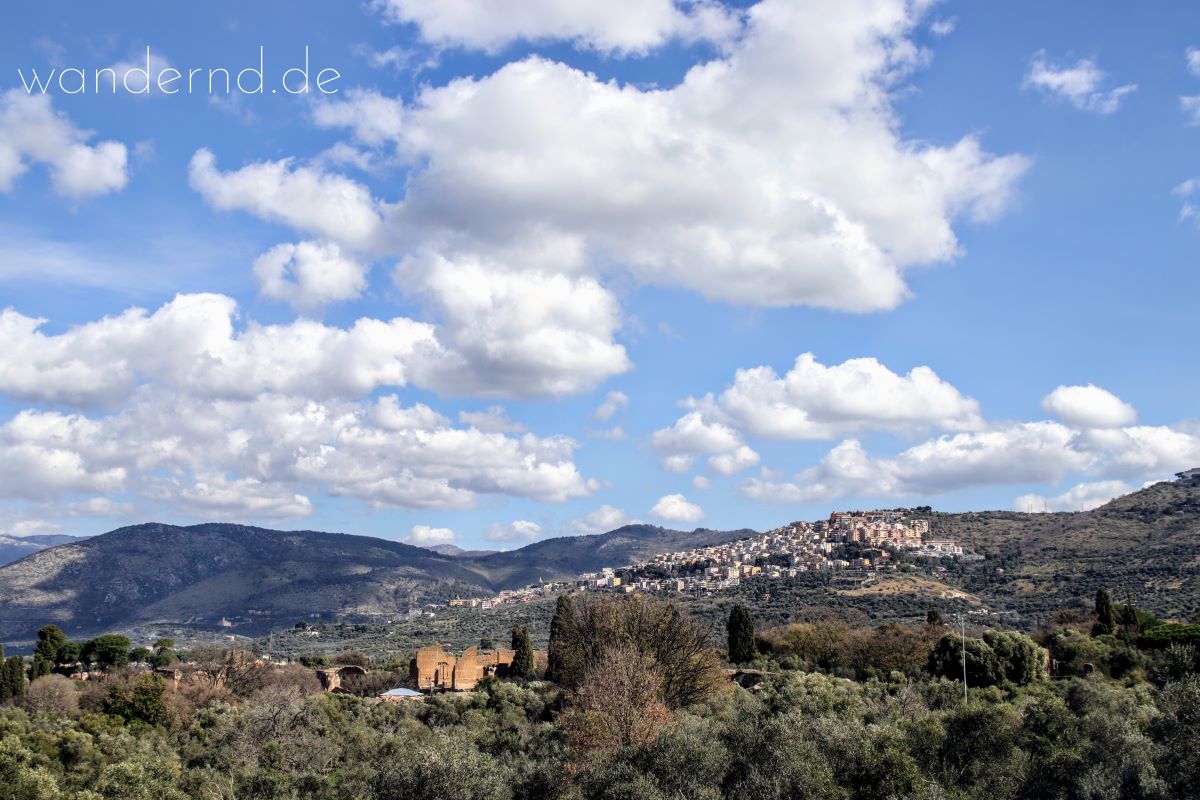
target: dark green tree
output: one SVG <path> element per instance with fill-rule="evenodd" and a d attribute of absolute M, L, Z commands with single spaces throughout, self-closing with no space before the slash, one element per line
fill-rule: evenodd
<path fill-rule="evenodd" d="M 16 697 L 24 697 L 26 689 L 26 672 L 23 658 L 19 656 L 11 656 L 4 662 L 6 677 L 6 685 L 9 698 Z"/>
<path fill-rule="evenodd" d="M 1003 670 L 995 653 L 989 645 L 981 639 L 969 637 L 965 638 L 967 684 L 972 687 L 980 687 L 997 685 L 1003 681 Z M 963 660 L 964 638 L 955 633 L 947 633 L 936 645 L 930 655 L 928 668 L 933 675 L 961 681 L 963 676 Z"/>
<path fill-rule="evenodd" d="M 551 621 L 547 672 L 546 679 L 566 688 L 573 689 L 578 687 L 583 680 L 584 670 L 584 655 L 570 595 L 563 594 L 558 597 L 555 613 Z"/>
<path fill-rule="evenodd" d="M 81 655 L 82 661 L 88 664 L 94 664 L 103 669 L 126 666 L 129 662 L 130 641 L 127 637 L 117 634 L 104 634 L 85 643 L 82 649 Z"/>
<path fill-rule="evenodd" d="M 111 686 L 105 706 L 107 713 L 120 717 L 128 722 L 140 721 L 152 725 L 164 725 L 168 723 L 169 716 L 163 697 L 166 686 L 164 678 L 157 675 L 143 675 L 131 687 Z"/>
<path fill-rule="evenodd" d="M 534 674 L 534 656 L 532 639 L 527 627 L 521 626 L 514 626 L 512 632 L 512 648 L 515 652 L 511 668 L 511 673 L 513 677 L 524 679 L 532 678 Z"/>
<path fill-rule="evenodd" d="M 940 626 L 944 625 L 944 620 L 940 611 L 936 608 L 932 608 L 927 611 L 926 618 L 926 624 L 932 626 Z"/>
<path fill-rule="evenodd" d="M 1095 602 L 1095 613 L 1097 620 L 1092 630 L 1092 635 L 1105 635 L 1112 634 L 1115 629 L 1115 612 L 1110 594 L 1107 589 L 1101 588 L 1096 591 Z"/>
<path fill-rule="evenodd" d="M 728 646 L 729 660 L 736 664 L 745 663 L 753 660 L 755 656 L 754 637 L 754 624 L 753 619 L 748 609 L 737 603 L 730 612 L 727 622 Z"/>
<path fill-rule="evenodd" d="M 66 635 L 55 625 L 51 624 L 39 629 L 37 633 L 38 639 L 33 656 L 31 670 L 31 680 L 48 675 L 52 672 L 57 664 L 61 663 L 60 652 L 67 643 Z"/>
<path fill-rule="evenodd" d="M 2 644 L 0 644 L 0 704 L 13 696 L 10 677 L 8 673 L 7 664 L 4 658 L 4 649 Z"/>

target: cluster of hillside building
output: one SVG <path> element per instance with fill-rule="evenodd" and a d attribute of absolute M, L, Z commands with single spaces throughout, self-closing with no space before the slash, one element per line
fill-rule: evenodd
<path fill-rule="evenodd" d="M 503 592 L 497 598 L 464 598 L 450 601 L 450 605 L 486 609 L 508 603 L 525 602 L 567 589 L 673 594 L 722 591 L 737 587 L 744 580 L 759 578 L 793 578 L 805 573 L 851 571 L 867 573 L 898 570 L 896 554 L 904 553 L 921 558 L 942 558 L 979 559 L 952 540 L 930 538 L 929 520 L 914 517 L 907 509 L 834 512 L 828 520 L 793 522 L 767 532 L 727 543 L 656 555 L 648 561 L 581 574 L 574 581 L 539 585 Z"/>

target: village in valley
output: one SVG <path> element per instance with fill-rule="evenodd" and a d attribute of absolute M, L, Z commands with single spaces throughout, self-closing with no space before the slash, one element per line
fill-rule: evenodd
<path fill-rule="evenodd" d="M 909 509 L 832 512 L 828 520 L 796 521 L 766 532 L 730 542 L 657 555 L 647 561 L 580 574 L 572 581 L 542 583 L 499 593 L 496 597 L 455 598 L 448 605 L 486 610 L 506 604 L 527 602 L 569 590 L 665 595 L 714 593 L 734 589 L 744 581 L 758 578 L 787 579 L 810 573 L 827 573 L 843 582 L 861 585 L 875 580 L 880 573 L 898 571 L 901 554 L 920 559 L 954 558 L 963 561 L 982 560 L 982 556 L 968 552 L 954 540 L 931 538 L 929 520 L 917 517 Z"/>

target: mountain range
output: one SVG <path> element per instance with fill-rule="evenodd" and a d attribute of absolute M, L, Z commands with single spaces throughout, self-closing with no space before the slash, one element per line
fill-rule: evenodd
<path fill-rule="evenodd" d="M 281 531 L 219 522 L 182 527 L 152 522 L 47 547 L 0 568 L 0 641 L 26 641 L 40 625 L 54 622 L 74 637 L 159 622 L 213 630 L 226 618 L 241 632 L 262 633 L 311 617 L 385 618 L 431 602 L 490 593 L 648 559 L 653 554 L 730 541 L 754 534 L 749 530 L 687 532 L 637 524 L 601 534 L 547 539 L 510 551 L 466 551 L 452 545 L 427 548 L 371 537 L 312 531 Z M 953 513 L 913 510 L 930 518 L 933 536 L 955 539 L 987 559 L 979 565 L 949 565 L 942 578 L 984 599 L 992 607 L 1019 610 L 1026 619 L 1041 620 L 1063 608 L 1085 606 L 1099 586 L 1167 618 L 1190 619 L 1200 614 L 1200 477 L 1184 475 L 1180 480 L 1157 483 L 1089 511 L 1033 514 L 1004 511 Z M 35 546 L 54 545 L 44 537 Z"/>
<path fill-rule="evenodd" d="M 222 619 L 238 620 L 249 629 L 264 630 L 315 615 L 377 616 L 403 613 L 414 606 L 565 578 L 606 566 L 619 566 L 662 552 L 718 543 L 751 535 L 754 531 L 677 531 L 646 525 L 629 525 L 604 534 L 546 539 L 512 551 L 431 550 L 399 542 L 363 536 L 312 531 L 280 531 L 234 524 L 210 523 L 183 527 L 149 522 L 39 551 L 0 568 L 0 642 L 26 639 L 41 625 L 51 623 L 76 636 L 147 623 L 167 622 L 215 628 Z"/>
<path fill-rule="evenodd" d="M 16 561 L 28 555 L 55 546 L 80 541 L 81 537 L 62 534 L 47 534 L 23 536 L 15 536 L 0 534 L 0 566 Z"/>

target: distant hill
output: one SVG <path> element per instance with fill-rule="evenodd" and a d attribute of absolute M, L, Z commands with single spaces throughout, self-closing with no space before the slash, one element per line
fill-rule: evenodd
<path fill-rule="evenodd" d="M 440 554 L 455 557 L 479 557 L 489 555 L 499 551 L 487 550 L 467 550 L 452 544 L 437 544 L 427 548 Z"/>
<path fill-rule="evenodd" d="M 550 539 L 508 552 L 446 554 L 398 542 L 369 537 L 311 531 L 277 531 L 241 525 L 213 523 L 183 527 L 150 522 L 36 552 L 0 569 L 0 642 L 28 638 L 39 625 L 53 622 L 73 636 L 164 621 L 213 628 L 225 617 L 249 632 L 268 630 L 313 615 L 379 616 L 400 613 L 423 603 L 569 577 L 606 566 L 619 566 L 655 553 L 741 538 L 753 532 L 700 530 L 690 533 L 634 524 L 605 534 Z"/>
<path fill-rule="evenodd" d="M 0 566 L 13 562 L 31 554 L 57 545 L 80 541 L 82 537 L 60 534 L 48 534 L 24 536 L 20 537 L 0 534 Z"/>
<path fill-rule="evenodd" d="M 1200 613 L 1200 479 L 1194 477 L 1156 483 L 1089 511 L 1033 514 L 999 511 L 930 515 L 932 535 L 954 538 L 988 557 L 991 575 L 972 590 L 980 590 L 993 599 L 1047 614 L 1068 604 L 1089 605 L 1097 587 L 1108 587 L 1118 602 L 1129 596 L 1136 604 L 1168 617 L 1188 619 Z"/>

